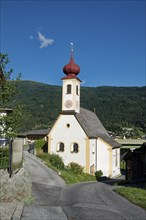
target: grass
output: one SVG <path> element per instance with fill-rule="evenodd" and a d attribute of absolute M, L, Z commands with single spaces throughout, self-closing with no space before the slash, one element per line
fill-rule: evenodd
<path fill-rule="evenodd" d="M 32 195 L 30 196 L 25 197 L 25 198 L 21 201 L 25 203 L 25 205 L 30 205 L 34 203 L 34 201 L 35 201 L 33 196 Z"/>
<path fill-rule="evenodd" d="M 0 148 L 0 169 L 8 168 L 9 166 L 9 149 L 5 148 Z"/>
<path fill-rule="evenodd" d="M 90 175 L 85 173 L 80 174 L 76 174 L 72 172 L 66 168 L 62 170 L 60 170 L 53 166 L 52 165 L 49 161 L 49 156 L 50 155 L 41 153 L 37 156 L 40 158 L 44 161 L 46 165 L 54 170 L 59 173 L 60 176 L 65 180 L 66 184 L 72 184 L 81 182 L 92 181 L 96 181 L 96 180 L 95 176 Z M 146 209 L 146 189 L 137 188 L 133 187 L 123 187 L 119 188 L 115 188 L 114 191 L 127 199 L 134 204 L 143 208 Z M 120 183 L 123 184 L 123 181 Z M 118 182 L 117 185 L 119 185 Z M 115 183 L 114 185 L 116 185 Z"/>
<path fill-rule="evenodd" d="M 139 206 L 145 209 L 146 211 L 146 189 L 137 188 L 131 187 L 122 187 L 120 188 L 115 188 L 114 191 L 127 199 L 134 204 Z"/>
<path fill-rule="evenodd" d="M 82 174 L 75 174 L 70 171 L 66 170 L 61 170 L 60 172 L 62 177 L 66 182 L 68 184 L 72 184 L 80 182 L 92 181 L 96 181 L 95 176 L 93 176 L 89 174 L 84 173 Z"/>
<path fill-rule="evenodd" d="M 49 154 L 44 153 L 40 153 L 40 150 L 38 154 L 37 152 L 37 157 L 38 157 L 44 161 L 47 166 L 59 173 L 60 176 L 65 180 L 66 184 L 72 184 L 80 182 L 95 181 L 96 181 L 96 180 L 95 176 L 88 174 L 84 173 L 78 174 L 76 174 L 72 172 L 68 169 L 66 167 L 63 169 L 58 169 L 52 165 L 49 161 Z"/>
<path fill-rule="evenodd" d="M 126 162 L 125 161 L 121 161 L 120 163 L 120 167 L 122 170 L 126 170 Z"/>
<path fill-rule="evenodd" d="M 76 174 L 72 172 L 68 169 L 65 167 L 62 171 L 60 168 L 60 170 L 53 166 L 52 165 L 49 161 L 49 155 L 46 153 L 42 153 L 42 150 L 41 152 L 39 147 L 38 146 L 37 152 L 37 156 L 43 160 L 47 166 L 58 172 L 60 176 L 64 179 L 67 184 L 72 184 L 80 182 L 92 181 L 96 181 L 96 177 L 85 173 L 80 174 Z M 146 189 L 137 188 L 133 187 L 123 187 L 119 188 L 115 188 L 114 191 L 127 199 L 134 204 L 143 208 L 146 210 Z M 121 163 L 121 168 L 125 169 L 125 163 Z M 114 185 L 118 185 L 122 184 L 126 183 L 122 181 L 120 184 L 119 183 L 115 183 Z"/>

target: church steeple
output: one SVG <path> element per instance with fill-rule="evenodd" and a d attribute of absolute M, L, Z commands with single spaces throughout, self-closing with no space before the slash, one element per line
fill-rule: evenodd
<path fill-rule="evenodd" d="M 80 71 L 80 67 L 74 62 L 73 54 L 73 52 L 74 54 L 73 47 L 71 49 L 71 55 L 69 63 L 63 67 L 63 71 L 66 75 L 66 76 L 62 78 L 63 82 L 62 95 L 62 110 L 65 111 L 74 111 L 79 113 L 80 109 L 80 84 L 81 80 L 76 76 L 78 75 Z M 73 46 L 72 42 L 71 45 Z"/>
<path fill-rule="evenodd" d="M 74 52 L 72 48 L 71 51 L 71 55 L 69 63 L 63 67 L 63 71 L 66 75 L 67 76 L 61 79 L 66 79 L 77 78 L 79 80 L 77 77 L 77 75 L 78 75 L 80 71 L 80 67 L 74 62 L 73 54 Z"/>

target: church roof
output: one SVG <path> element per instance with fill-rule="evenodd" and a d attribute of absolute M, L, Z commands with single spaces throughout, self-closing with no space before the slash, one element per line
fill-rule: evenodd
<path fill-rule="evenodd" d="M 98 137 L 102 139 L 114 148 L 121 146 L 118 142 L 115 141 L 111 138 L 106 130 L 99 119 L 96 115 L 96 114 L 86 109 L 82 108 L 80 108 L 80 113 L 76 113 L 76 115 L 75 116 L 78 121 L 85 132 L 89 138 L 96 138 Z"/>
<path fill-rule="evenodd" d="M 80 71 L 80 67 L 75 63 L 73 58 L 73 54 L 71 54 L 70 62 L 66 65 L 63 67 L 63 72 L 67 75 L 78 75 Z"/>

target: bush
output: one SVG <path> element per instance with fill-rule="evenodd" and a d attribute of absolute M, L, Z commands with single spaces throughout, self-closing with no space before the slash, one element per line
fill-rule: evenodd
<path fill-rule="evenodd" d="M 102 177 L 103 173 L 101 170 L 99 170 L 95 172 L 96 181 L 97 180 L 98 180 Z"/>
<path fill-rule="evenodd" d="M 84 168 L 80 165 L 76 163 L 72 162 L 68 165 L 69 170 L 75 174 L 83 174 L 83 172 Z"/>
<path fill-rule="evenodd" d="M 41 149 L 46 142 L 44 139 L 39 139 L 35 141 L 35 145 L 36 149 Z"/>
<path fill-rule="evenodd" d="M 9 167 L 9 149 L 5 148 L 0 148 L 0 169 L 4 169 Z"/>
<path fill-rule="evenodd" d="M 38 155 L 43 153 L 43 149 L 42 148 L 46 142 L 44 139 L 39 139 L 35 141 L 35 145 L 36 153 L 37 157 Z"/>
<path fill-rule="evenodd" d="M 61 157 L 59 155 L 55 154 L 50 154 L 49 160 L 52 166 L 56 167 L 58 169 L 64 169 L 65 166 L 63 161 Z"/>

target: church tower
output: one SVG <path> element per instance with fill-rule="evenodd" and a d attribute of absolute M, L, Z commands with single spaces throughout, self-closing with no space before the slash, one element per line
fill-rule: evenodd
<path fill-rule="evenodd" d="M 74 62 L 73 53 L 73 49 L 71 49 L 71 55 L 69 63 L 63 67 L 63 71 L 66 75 L 66 76 L 62 78 L 63 83 L 62 90 L 62 111 L 69 111 L 73 112 L 80 113 L 80 84 L 81 80 L 76 76 L 78 75 L 80 71 L 80 67 Z"/>

